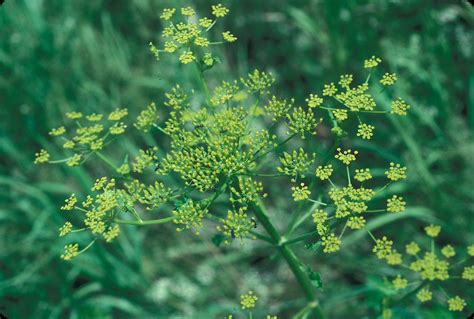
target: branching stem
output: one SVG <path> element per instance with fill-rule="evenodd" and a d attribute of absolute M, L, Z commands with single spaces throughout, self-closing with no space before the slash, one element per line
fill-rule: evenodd
<path fill-rule="evenodd" d="M 281 237 L 278 231 L 270 220 L 262 202 L 260 200 L 255 204 L 253 205 L 253 209 L 256 216 L 260 223 L 265 229 L 278 249 L 281 255 L 286 261 L 304 293 L 308 303 L 314 305 L 312 310 L 316 318 L 320 319 L 325 318 L 317 302 L 314 290 L 310 281 L 307 275 L 302 267 L 301 262 L 288 245 L 284 245 L 285 239 Z"/>

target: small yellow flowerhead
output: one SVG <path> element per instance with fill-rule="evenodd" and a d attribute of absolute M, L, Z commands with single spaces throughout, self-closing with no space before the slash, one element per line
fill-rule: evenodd
<path fill-rule="evenodd" d="M 80 112 L 68 112 L 65 114 L 68 119 L 75 120 L 82 118 L 83 114 Z"/>
<path fill-rule="evenodd" d="M 328 253 L 332 253 L 337 252 L 340 248 L 341 240 L 337 237 L 336 237 L 334 233 L 332 233 L 328 236 L 323 236 L 322 239 L 322 246 L 324 247 L 323 252 Z"/>
<path fill-rule="evenodd" d="M 325 84 L 322 92 L 323 96 L 333 96 L 337 91 L 337 89 L 334 83 L 329 83 L 331 84 Z"/>
<path fill-rule="evenodd" d="M 116 170 L 117 172 L 118 173 L 122 175 L 126 175 L 130 173 L 130 168 L 128 164 L 129 163 L 125 163 L 123 164 Z"/>
<path fill-rule="evenodd" d="M 46 150 L 42 149 L 37 153 L 35 153 L 35 159 L 34 163 L 36 164 L 40 164 L 47 163 L 49 160 L 50 156 L 48 152 Z"/>
<path fill-rule="evenodd" d="M 411 107 L 405 101 L 400 98 L 399 98 L 396 100 L 392 101 L 391 106 L 391 112 L 392 114 L 403 115 L 401 116 L 407 115 L 407 110 Z"/>
<path fill-rule="evenodd" d="M 209 40 L 207 38 L 201 37 L 197 37 L 194 42 L 197 46 L 203 47 L 207 47 L 209 44 Z M 173 52 L 175 50 L 174 48 Z"/>
<path fill-rule="evenodd" d="M 373 135 L 373 131 L 375 128 L 374 126 L 363 123 L 360 123 L 358 127 L 357 136 L 359 136 L 363 138 L 364 139 L 371 139 L 371 138 Z"/>
<path fill-rule="evenodd" d="M 441 249 L 441 253 L 447 258 L 450 258 L 456 255 L 455 249 L 450 245 L 446 245 Z"/>
<path fill-rule="evenodd" d="M 425 226 L 425 231 L 427 235 L 434 238 L 438 236 L 440 232 L 441 228 L 440 226 L 436 225 L 430 225 L 426 227 Z"/>
<path fill-rule="evenodd" d="M 396 82 L 397 78 L 397 77 L 395 73 L 389 74 L 390 73 L 385 73 L 380 81 L 381 84 L 387 86 L 392 85 Z"/>
<path fill-rule="evenodd" d="M 59 236 L 61 237 L 65 236 L 71 232 L 73 226 L 70 222 L 66 222 L 64 225 L 59 228 Z"/>
<path fill-rule="evenodd" d="M 275 81 L 275 79 L 270 71 L 268 73 L 258 70 L 254 70 L 253 72 L 248 74 L 247 78 L 241 78 L 242 84 L 247 88 L 249 93 L 258 92 L 262 94 L 267 93 L 268 88 L 272 86 Z"/>
<path fill-rule="evenodd" d="M 66 131 L 64 126 L 63 126 L 56 128 L 52 129 L 49 133 L 49 135 L 54 136 L 59 136 L 63 135 Z"/>
<path fill-rule="evenodd" d="M 148 105 L 146 109 L 141 112 L 133 125 L 139 130 L 146 132 L 151 128 L 158 118 L 158 112 L 156 106 L 156 104 L 152 102 Z"/>
<path fill-rule="evenodd" d="M 120 109 L 117 109 L 113 111 L 109 114 L 108 119 L 110 121 L 118 121 L 127 116 L 128 114 L 128 109 L 124 108 Z"/>
<path fill-rule="evenodd" d="M 341 122 L 348 119 L 348 111 L 344 109 L 336 109 L 338 110 L 333 110 L 331 111 L 335 118 L 338 122 Z"/>
<path fill-rule="evenodd" d="M 468 266 L 470 267 L 465 267 L 462 274 L 462 278 L 466 280 L 473 281 L 474 281 L 474 266 Z"/>
<path fill-rule="evenodd" d="M 455 297 L 448 299 L 448 307 L 449 311 L 462 311 L 466 305 L 466 301 L 458 296 L 455 296 Z"/>
<path fill-rule="evenodd" d="M 100 114 L 93 113 L 91 114 L 86 116 L 86 119 L 91 122 L 97 122 L 101 120 L 103 116 L 104 115 Z"/>
<path fill-rule="evenodd" d="M 251 291 L 250 290 L 247 294 L 241 295 L 241 305 L 242 309 L 251 309 L 255 307 L 256 302 L 258 299 L 258 297 Z"/>
<path fill-rule="evenodd" d="M 160 50 L 151 42 L 149 42 L 149 49 L 151 53 L 155 56 L 156 60 L 157 60 L 161 59 L 159 58 L 159 54 Z"/>
<path fill-rule="evenodd" d="M 70 141 L 66 141 L 63 145 L 63 148 L 68 149 L 73 149 L 75 147 L 75 143 L 73 141 L 69 140 Z"/>
<path fill-rule="evenodd" d="M 102 189 L 105 185 L 107 182 L 107 177 L 103 177 L 96 179 L 96 180 L 91 190 L 94 191 L 98 191 Z"/>
<path fill-rule="evenodd" d="M 406 202 L 405 201 L 404 202 L 402 197 L 395 195 L 393 195 L 392 198 L 388 199 L 387 202 L 387 211 L 392 213 L 396 213 L 403 212 L 405 209 Z"/>
<path fill-rule="evenodd" d="M 364 61 L 364 68 L 373 68 L 377 66 L 378 64 L 382 62 L 382 60 L 380 58 L 373 56 L 371 58 Z"/>
<path fill-rule="evenodd" d="M 385 172 L 385 176 L 386 174 L 387 178 L 393 181 L 397 181 L 399 180 L 406 179 L 406 167 L 402 167 L 400 164 L 396 164 L 392 162 L 391 161 L 389 169 L 386 171 Z"/>
<path fill-rule="evenodd" d="M 196 13 L 194 9 L 190 7 L 183 7 L 185 8 L 181 8 L 181 14 L 184 16 L 190 17 L 195 15 Z"/>
<path fill-rule="evenodd" d="M 109 130 L 112 135 L 119 135 L 124 133 L 127 127 L 123 122 L 118 122 L 120 123 L 117 123 L 113 126 L 109 128 Z"/>
<path fill-rule="evenodd" d="M 306 98 L 305 100 L 307 103 L 309 108 L 315 108 L 319 106 L 323 103 L 323 99 L 319 97 L 315 94 L 310 94 L 309 98 Z"/>
<path fill-rule="evenodd" d="M 66 165 L 73 167 L 73 166 L 77 166 L 79 165 L 82 158 L 83 157 L 79 154 L 74 154 L 66 163 Z"/>
<path fill-rule="evenodd" d="M 208 28 L 212 26 L 213 21 L 210 19 L 206 17 L 199 19 L 199 25 L 202 27 L 207 29 Z"/>
<path fill-rule="evenodd" d="M 113 226 L 109 226 L 107 230 L 102 234 L 106 242 L 110 242 L 118 236 L 120 232 L 120 229 L 118 225 L 116 224 Z"/>
<path fill-rule="evenodd" d="M 361 229 L 365 226 L 366 222 L 365 218 L 362 216 L 352 216 L 348 219 L 347 223 L 347 227 L 348 227 L 351 229 Z"/>
<path fill-rule="evenodd" d="M 217 226 L 217 230 L 222 233 L 226 236 L 234 239 L 238 238 L 242 240 L 243 238 L 248 237 L 249 234 L 256 225 L 248 216 L 246 212 L 247 207 L 241 207 L 235 212 L 229 210 L 226 219 L 221 219 L 222 226 Z M 226 243 L 230 243 L 228 240 Z M 242 245 L 244 243 L 241 241 Z"/>
<path fill-rule="evenodd" d="M 88 194 L 86 198 L 82 203 L 83 208 L 87 208 L 91 206 L 93 202 L 93 198 L 89 195 Z"/>
<path fill-rule="evenodd" d="M 351 162 L 356 160 L 356 156 L 358 153 L 358 151 L 353 151 L 350 149 L 343 151 L 342 152 L 341 148 L 337 148 L 338 153 L 335 156 L 335 158 L 339 160 L 346 165 L 349 165 Z"/>
<path fill-rule="evenodd" d="M 408 283 L 407 279 L 403 278 L 399 275 L 397 275 L 397 276 L 392 282 L 393 285 L 396 290 L 400 290 L 406 288 Z"/>
<path fill-rule="evenodd" d="M 420 250 L 420 249 L 419 245 L 414 242 L 409 243 L 411 244 L 406 245 L 406 250 L 407 254 L 412 255 L 416 255 Z"/>
<path fill-rule="evenodd" d="M 164 20 L 169 20 L 174 14 L 176 10 L 175 8 L 165 8 L 163 11 L 161 16 L 159 17 Z"/>
<path fill-rule="evenodd" d="M 193 62 L 196 58 L 192 51 L 185 51 L 180 55 L 179 59 L 182 64 L 187 64 Z"/>
<path fill-rule="evenodd" d="M 293 193 L 294 194 L 292 194 L 295 201 L 300 201 L 308 199 L 310 194 L 311 194 L 311 191 L 309 191 L 308 186 L 307 186 L 303 183 L 301 183 L 300 186 L 295 186 L 291 188 Z"/>
<path fill-rule="evenodd" d="M 344 88 L 349 88 L 349 85 L 352 83 L 353 79 L 353 75 L 349 74 L 345 74 L 347 75 L 341 75 L 340 78 L 339 85 Z"/>
<path fill-rule="evenodd" d="M 391 265 L 400 265 L 402 262 L 402 255 L 399 253 L 394 249 L 385 257 L 388 264 Z"/>
<path fill-rule="evenodd" d="M 328 213 L 320 209 L 316 209 L 312 214 L 313 220 L 316 225 L 320 224 L 324 224 L 328 218 Z"/>
<path fill-rule="evenodd" d="M 432 293 L 429 289 L 425 288 L 423 288 L 418 292 L 416 296 L 422 302 L 426 302 L 432 299 Z"/>
<path fill-rule="evenodd" d="M 326 180 L 329 179 L 333 172 L 333 168 L 332 165 L 327 165 L 325 166 L 318 166 L 316 170 L 315 174 L 318 178 L 322 180 Z"/>
<path fill-rule="evenodd" d="M 372 178 L 372 176 L 370 172 L 370 169 L 366 168 L 367 169 L 356 169 L 354 178 L 358 181 L 361 182 L 363 182 Z"/>
<path fill-rule="evenodd" d="M 379 259 L 383 259 L 387 257 L 390 253 L 391 255 L 392 249 L 393 241 L 387 239 L 387 237 L 383 236 L 382 239 L 376 239 L 376 243 L 372 250 L 376 255 Z"/>
<path fill-rule="evenodd" d="M 468 247 L 467 249 L 468 255 L 473 256 L 474 256 L 474 244 L 469 246 Z"/>
<path fill-rule="evenodd" d="M 71 244 L 65 245 L 64 250 L 64 252 L 60 257 L 65 260 L 70 260 L 78 255 L 78 249 L 79 247 L 77 243 L 75 244 Z"/>
<path fill-rule="evenodd" d="M 77 198 L 75 194 L 73 192 L 70 197 L 65 200 L 65 204 L 61 207 L 61 210 L 72 210 L 76 204 L 77 202 Z"/>
<path fill-rule="evenodd" d="M 231 33 L 228 31 L 226 31 L 222 33 L 222 35 L 225 41 L 230 42 L 235 42 L 237 39 L 237 37 L 236 37 Z"/>
<path fill-rule="evenodd" d="M 227 15 L 229 13 L 229 9 L 225 8 L 227 7 L 222 6 L 222 4 L 217 4 L 219 5 L 212 5 L 212 14 L 217 17 L 223 17 Z"/>

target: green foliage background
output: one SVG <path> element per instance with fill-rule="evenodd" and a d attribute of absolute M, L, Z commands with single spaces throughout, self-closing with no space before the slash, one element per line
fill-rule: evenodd
<path fill-rule="evenodd" d="M 197 238 L 192 234 L 177 234 L 172 225 L 145 228 L 125 227 L 125 234 L 111 245 L 100 244 L 70 263 L 59 260 L 64 242 L 57 236 L 57 229 L 65 221 L 58 208 L 69 192 L 87 192 L 94 178 L 101 176 L 102 168 L 89 165 L 81 168 L 39 167 L 32 164 L 35 151 L 50 144 L 46 132 L 62 122 L 65 111 L 104 112 L 126 105 L 133 115 L 152 100 L 160 104 L 163 93 L 177 81 L 196 81 L 195 74 L 172 61 L 156 62 L 148 50 L 147 42 L 156 40 L 161 29 L 159 15 L 164 7 L 192 4 L 202 12 L 209 12 L 209 1 L 108 0 L 76 1 L 7 0 L 0 8 L 0 312 L 14 318 L 211 318 L 238 313 L 238 295 L 251 288 L 259 297 L 259 313 L 277 313 L 286 319 L 288 309 L 303 304 L 297 287 L 283 262 L 265 247 L 250 243 L 242 247 L 216 248 L 211 241 L 211 234 Z M 360 77 L 362 61 L 372 55 L 381 56 L 387 71 L 396 72 L 401 80 L 396 89 L 412 106 L 409 116 L 400 120 L 387 117 L 377 125 L 378 131 L 373 142 L 356 141 L 355 147 L 375 154 L 378 159 L 364 158 L 372 164 L 380 160 L 407 163 L 410 174 L 397 190 L 411 206 L 401 217 L 380 219 L 373 225 L 375 233 L 395 235 L 401 243 L 422 236 L 422 227 L 429 221 L 443 226 L 442 241 L 463 248 L 473 242 L 474 182 L 474 71 L 474 14 L 472 6 L 462 1 L 315 0 L 271 1 L 234 0 L 222 2 L 232 10 L 224 23 L 240 40 L 220 53 L 224 62 L 213 73 L 215 83 L 247 73 L 257 67 L 272 71 L 278 79 L 276 91 L 301 101 L 310 92 L 319 91 L 324 83 L 335 81 L 338 75 L 349 72 Z M 323 277 L 324 289 L 318 293 L 323 308 L 330 318 L 380 318 L 384 288 L 383 275 L 392 274 L 370 259 L 370 242 L 358 232 L 346 240 L 342 252 L 328 257 L 299 246 L 305 258 Z M 442 307 L 421 305 L 409 298 L 392 303 L 394 318 L 455 318 Z M 451 291 L 462 293 L 469 303 L 474 297 L 466 288 L 454 286 Z M 143 139 L 130 137 L 122 146 L 132 150 L 134 144 L 144 144 Z M 275 185 L 268 193 L 284 189 L 286 185 Z M 276 201 L 271 206 L 285 207 L 285 202 Z M 160 143 L 149 136 L 146 144 Z M 388 96 L 381 95 L 379 103 L 386 103 Z M 283 224 L 289 215 L 278 215 Z M 360 269 L 370 269 L 370 276 Z"/>

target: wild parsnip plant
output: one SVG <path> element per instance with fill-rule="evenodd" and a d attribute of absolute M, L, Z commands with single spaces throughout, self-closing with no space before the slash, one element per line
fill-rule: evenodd
<path fill-rule="evenodd" d="M 435 240 L 440 233 L 441 227 L 437 225 L 428 225 L 424 229 L 428 238 L 423 243 L 421 247 L 418 243 L 413 241 L 405 245 L 405 255 L 403 255 L 393 248 L 393 241 L 389 240 L 385 237 L 377 242 L 373 250 L 378 258 L 384 260 L 390 267 L 399 267 L 397 275 L 391 280 L 393 291 L 392 295 L 403 294 L 415 294 L 417 299 L 424 304 L 436 300 L 443 300 L 449 311 L 456 312 L 463 311 L 467 305 L 466 300 L 461 296 L 450 294 L 444 284 L 448 281 L 455 281 L 460 285 L 474 281 L 474 265 L 467 263 L 472 261 L 474 254 L 474 245 L 468 246 L 466 250 L 458 253 L 451 244 L 446 244 L 440 247 L 436 244 Z M 389 307 L 385 311 L 390 312 Z"/>
<path fill-rule="evenodd" d="M 225 81 L 214 87 L 209 86 L 208 70 L 218 66 L 220 60 L 211 48 L 238 40 L 230 31 L 224 31 L 219 39 L 209 39 L 209 31 L 230 11 L 219 4 L 211 7 L 212 16 L 202 17 L 191 7 L 165 9 L 160 18 L 168 24 L 161 32 L 162 39 L 158 44 L 149 43 L 151 53 L 159 60 L 164 55 L 169 55 L 188 67 L 195 68 L 200 83 L 200 87 L 191 87 L 190 83 L 178 83 L 166 93 L 164 105 L 148 104 L 135 119 L 129 119 L 128 108 L 119 108 L 108 114 L 84 114 L 78 110 L 64 114 L 67 120 L 49 132 L 51 136 L 62 140 L 65 156 L 61 159 L 52 158 L 47 150 L 41 149 L 36 155 L 35 164 L 64 164 L 73 167 L 100 160 L 111 170 L 109 176 L 98 176 L 89 194 L 71 194 L 62 207 L 68 220 L 59 230 L 59 237 L 81 232 L 91 240 L 84 248 L 73 242 L 67 244 L 60 258 L 71 260 L 87 250 L 98 240 L 112 241 L 118 236 L 123 225 L 149 226 L 173 222 L 178 232 L 190 231 L 199 236 L 206 223 L 216 224 L 213 240 L 216 245 L 237 243 L 243 246 L 247 240 L 259 240 L 271 244 L 287 263 L 308 303 L 298 314 L 323 318 L 324 314 L 316 298 L 314 287 L 320 285 L 319 275 L 308 267 L 294 252 L 290 245 L 316 237 L 323 252 L 329 254 L 339 251 L 345 234 L 352 230 L 364 229 L 367 220 L 380 214 L 401 214 L 407 204 L 402 196 L 394 195 L 383 199 L 384 205 L 379 205 L 384 190 L 406 177 L 407 170 L 403 163 L 386 163 L 384 178 L 373 178 L 372 167 L 361 167 L 356 160 L 364 154 L 346 146 L 356 139 L 370 140 L 378 132 L 371 119 L 380 115 L 405 116 L 411 107 L 400 97 L 394 97 L 388 110 L 376 104 L 374 96 L 396 84 L 398 75 L 378 71 L 382 59 L 373 56 L 362 62 L 368 76 L 361 80 L 350 74 L 342 74 L 336 83 L 330 82 L 301 101 L 272 94 L 272 87 L 276 80 L 270 72 L 257 70 L 239 79 Z M 290 213 L 285 233 L 278 230 L 266 206 L 266 185 L 275 178 L 288 178 L 288 187 L 268 196 L 285 196 L 303 209 L 301 213 Z M 124 151 L 122 158 L 113 158 L 107 153 L 119 138 L 131 130 L 150 132 L 160 141 L 160 147 L 152 146 L 130 154 Z M 420 274 L 423 280 L 441 280 L 449 263 L 441 261 L 433 250 L 408 268 Z M 401 255 L 386 237 L 377 238 L 367 229 L 375 244 L 373 252 L 390 265 L 403 265 Z M 317 143 L 321 122 L 332 128 L 333 145 L 322 154 L 308 153 L 308 144 Z M 258 298 L 250 292 L 242 296 L 242 309 L 253 309 Z M 459 295 L 447 300 L 451 311 L 461 310 L 466 303 Z M 403 289 L 410 283 L 401 276 L 394 279 L 394 289 Z M 316 230 L 296 236 L 295 232 L 312 221 Z M 472 280 L 472 266 L 464 268 L 463 279 Z M 227 212 L 215 208 L 217 200 L 227 202 Z M 429 291 L 427 286 L 416 296 L 427 301 Z M 445 247 L 441 253 L 447 258 L 454 253 Z M 345 124 L 352 120 L 358 121 L 357 129 Z M 78 216 L 82 223 L 76 223 L 68 214 Z"/>

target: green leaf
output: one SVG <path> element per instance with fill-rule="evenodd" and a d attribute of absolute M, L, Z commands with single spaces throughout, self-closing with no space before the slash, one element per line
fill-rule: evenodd
<path fill-rule="evenodd" d="M 306 243 L 305 246 L 306 249 L 315 251 L 318 250 L 321 245 L 321 241 L 317 241 L 319 242 L 311 243 Z"/>
<path fill-rule="evenodd" d="M 311 267 L 307 266 L 306 265 L 306 270 L 308 277 L 310 280 L 313 286 L 317 288 L 318 289 L 322 289 L 323 287 L 323 285 L 320 274 L 319 273 L 312 270 Z"/>

